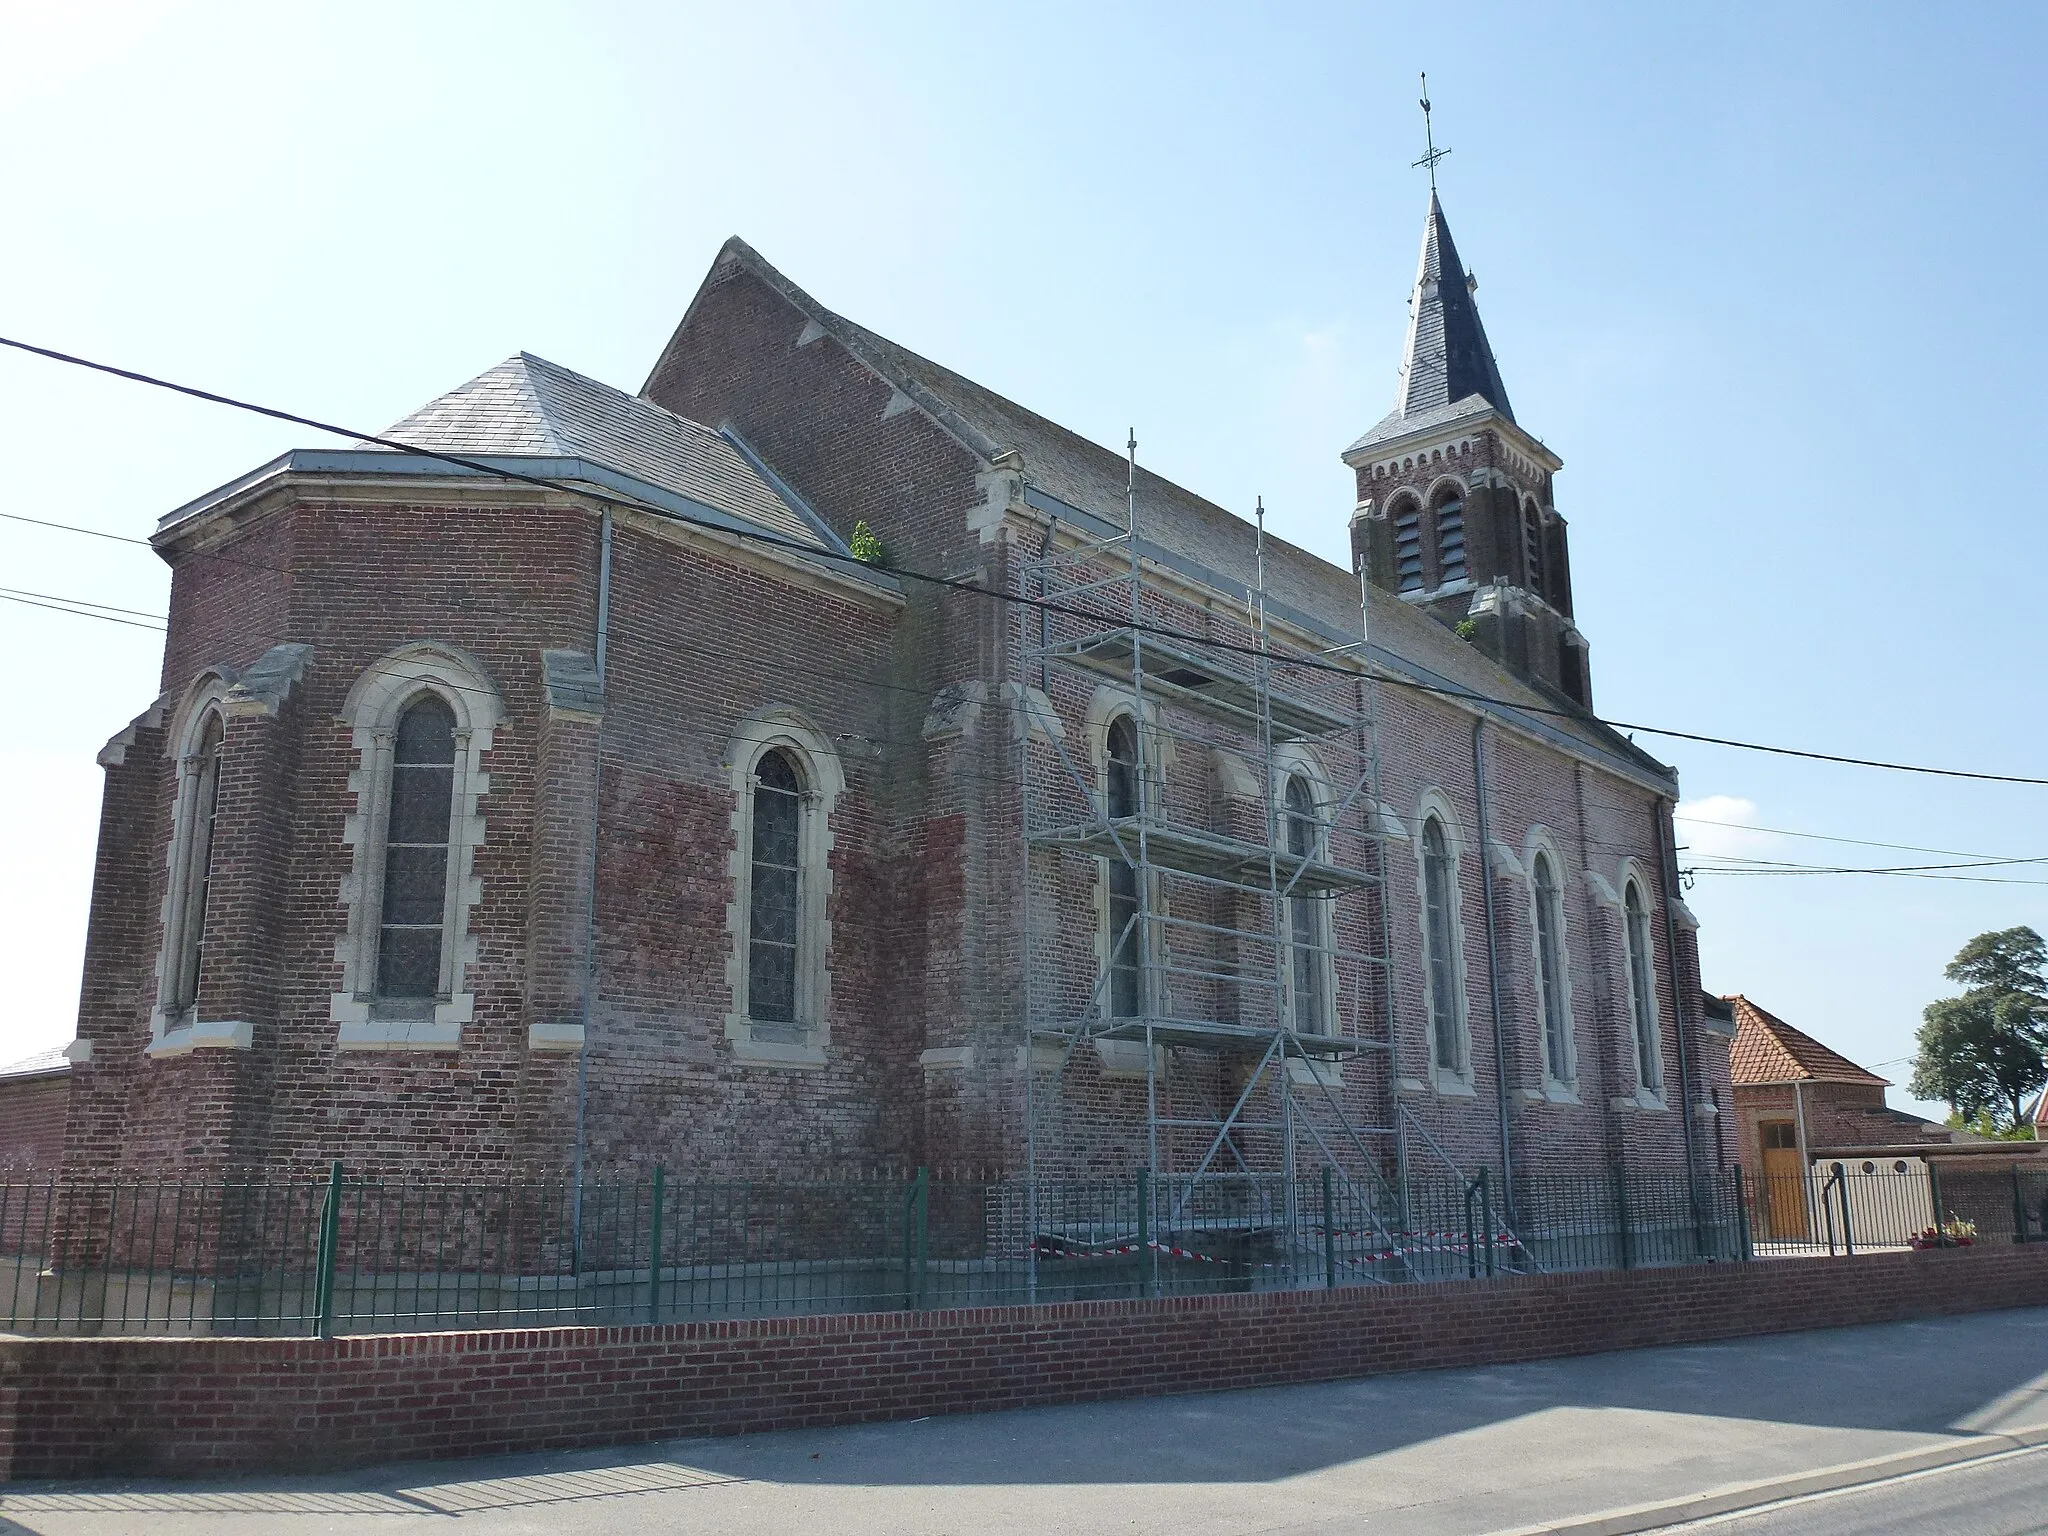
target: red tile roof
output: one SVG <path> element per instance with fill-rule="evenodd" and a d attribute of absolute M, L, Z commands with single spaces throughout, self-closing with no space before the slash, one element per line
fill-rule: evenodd
<path fill-rule="evenodd" d="M 1738 994 L 1726 998 L 1734 1010 L 1737 1031 L 1730 1049 L 1731 1076 L 1735 1085 L 1781 1083 L 1796 1080 L 1846 1082 L 1888 1086 L 1888 1081 L 1863 1068 Z"/>

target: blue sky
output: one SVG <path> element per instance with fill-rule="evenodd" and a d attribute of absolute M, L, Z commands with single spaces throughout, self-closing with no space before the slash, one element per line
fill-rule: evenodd
<path fill-rule="evenodd" d="M 1263 498 L 1281 535 L 1342 560 L 1351 489 L 1338 452 L 1389 407 L 1424 202 L 1416 71 L 1431 71 L 1446 206 L 1520 420 L 1555 447 L 1598 706 L 1610 717 L 1859 755 L 2046 776 L 2040 593 L 2048 527 L 2029 484 L 2040 445 L 2044 133 L 2034 69 L 2048 25 L 2032 6 L 1441 7 L 433 5 L 0 4 L 11 89 L 0 102 L 0 332 L 374 428 L 522 348 L 636 389 L 724 237 L 738 232 L 828 305 L 1106 443 L 1135 425 L 1145 463 L 1232 508 Z M 0 738 L 7 877 L 0 885 L 0 1063 L 71 1037 L 97 815 L 96 749 L 155 694 L 157 636 L 0 601 L 16 696 Z M 1877 876 L 1703 874 L 1694 892 L 1709 986 L 1741 991 L 1901 1082 L 1920 1006 L 1945 990 L 1939 967 L 1974 932 L 2048 920 L 2048 864 L 1991 870 L 2014 885 Z M 0 355 L 1 509 L 139 535 L 164 511 L 314 434 Z M 1695 849 L 1800 863 L 1939 862 L 1817 835 L 2017 858 L 2048 856 L 2048 790 L 1882 774 L 1642 737 L 1682 770 Z M 0 522 L 0 584 L 161 613 L 168 578 L 148 551 Z"/>

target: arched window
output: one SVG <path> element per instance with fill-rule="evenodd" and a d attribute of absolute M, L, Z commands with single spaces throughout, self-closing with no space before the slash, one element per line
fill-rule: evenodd
<path fill-rule="evenodd" d="M 423 692 L 405 706 L 399 717 L 393 744 L 388 808 L 385 826 L 382 899 L 377 946 L 377 997 L 394 1000 L 433 1000 L 449 993 L 444 963 L 451 896 L 449 879 L 456 749 L 454 712 L 438 693 Z"/>
<path fill-rule="evenodd" d="M 1546 595 L 1542 523 L 1535 501 L 1524 502 L 1522 520 L 1527 589 L 1539 597 Z"/>
<path fill-rule="evenodd" d="M 1421 838 L 1423 901 L 1422 920 L 1433 1066 L 1444 1073 L 1462 1076 L 1464 1069 L 1464 1054 L 1459 1005 L 1460 990 L 1455 939 L 1455 868 L 1443 821 L 1433 813 L 1424 816 Z"/>
<path fill-rule="evenodd" d="M 1663 1091 L 1661 1050 L 1655 994 L 1654 961 L 1648 912 L 1639 884 L 1632 877 L 1626 883 L 1624 895 L 1624 919 L 1628 990 L 1635 1038 L 1640 1084 L 1645 1092 L 1661 1097 Z"/>
<path fill-rule="evenodd" d="M 174 1022 L 196 1008 L 203 965 L 225 723 L 217 710 L 208 709 L 202 719 L 195 748 L 183 769 L 188 797 L 181 809 L 185 820 L 172 873 L 174 891 L 174 929 L 168 949 L 164 1013 Z"/>
<path fill-rule="evenodd" d="M 803 786 L 798 767 L 787 749 L 767 751 L 756 765 L 753 804 L 747 950 L 749 1013 L 755 1021 L 790 1024 L 797 1021 L 797 984 L 801 915 L 801 825 L 803 813 Z"/>
<path fill-rule="evenodd" d="M 1575 1079 L 1569 1013 L 1565 998 L 1565 960 L 1561 892 L 1551 855 L 1541 848 L 1532 856 L 1531 875 L 1534 903 L 1538 992 L 1542 1029 L 1546 1078 L 1560 1085 L 1569 1085 Z"/>
<path fill-rule="evenodd" d="M 1453 490 L 1446 493 L 1436 506 L 1436 530 L 1441 584 L 1465 579 L 1467 573 L 1467 565 L 1462 496 Z"/>
<path fill-rule="evenodd" d="M 1398 506 L 1393 519 L 1397 588 L 1401 592 L 1420 591 L 1424 585 L 1419 506 L 1413 501 L 1404 499 Z"/>
<path fill-rule="evenodd" d="M 1290 960 L 1293 1028 L 1302 1033 L 1323 1034 L 1331 1032 L 1328 975 L 1328 900 L 1306 892 L 1298 882 L 1286 901 Z M 1284 792 L 1285 847 L 1292 857 L 1303 860 L 1322 858 L 1324 830 L 1313 782 L 1303 773 L 1288 777 Z"/>
<path fill-rule="evenodd" d="M 1128 858 L 1118 854 L 1106 858 L 1106 946 L 1109 974 L 1107 1005 L 1110 1016 L 1122 1019 L 1143 1014 L 1145 937 L 1141 920 L 1139 874 Z M 1143 799 L 1136 726 L 1130 715 L 1121 715 L 1109 724 L 1105 740 L 1105 812 L 1113 822 L 1135 817 L 1142 813 Z"/>

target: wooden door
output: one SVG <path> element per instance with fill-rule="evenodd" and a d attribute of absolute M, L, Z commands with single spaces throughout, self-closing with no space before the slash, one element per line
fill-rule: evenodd
<path fill-rule="evenodd" d="M 1795 1122 L 1764 1122 L 1760 1127 L 1764 1199 L 1759 1202 L 1767 1237 L 1778 1240 L 1804 1240 L 1810 1238 L 1806 1171 L 1798 1149 Z"/>

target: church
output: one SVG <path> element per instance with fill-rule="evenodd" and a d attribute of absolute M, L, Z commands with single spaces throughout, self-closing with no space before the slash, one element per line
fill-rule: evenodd
<path fill-rule="evenodd" d="M 105 792 L 64 1154 L 74 1170 L 313 1176 L 332 1160 L 386 1178 L 496 1179 L 663 1166 L 671 1178 L 762 1179 L 920 1165 L 1016 1176 L 1337 1174 L 1362 1188 L 1429 1172 L 1505 1180 L 1618 1165 L 1706 1177 L 1728 1164 L 1729 1037 L 1702 1006 L 1694 926 L 1676 883 L 1673 772 L 1600 722 L 1553 483 L 1561 461 L 1515 417 L 1440 203 L 1430 195 L 1395 406 L 1347 447 L 1351 567 L 1333 564 L 827 309 L 740 240 L 726 243 L 637 395 L 522 352 L 353 447 L 296 449 L 163 516 L 152 541 L 174 574 L 160 695 L 104 749 Z"/>

